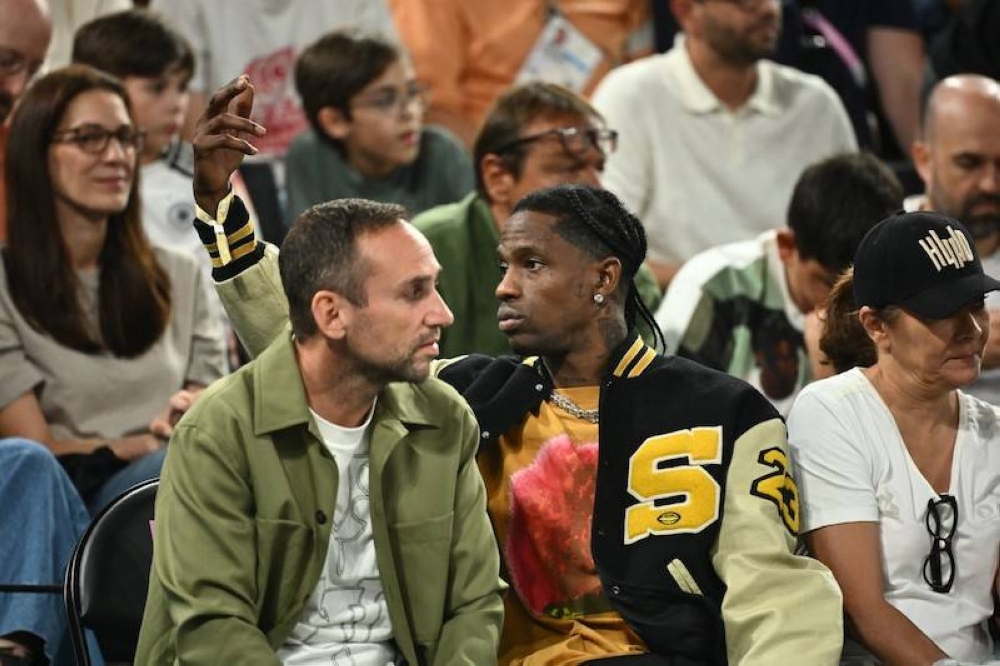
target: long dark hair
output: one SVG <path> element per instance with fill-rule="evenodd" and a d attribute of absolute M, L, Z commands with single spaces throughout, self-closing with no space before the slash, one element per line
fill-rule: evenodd
<path fill-rule="evenodd" d="M 88 66 L 74 65 L 53 71 L 33 84 L 21 99 L 12 118 L 6 152 L 5 180 L 7 195 L 8 244 L 3 253 L 7 279 L 13 303 L 32 327 L 53 337 L 58 343 L 89 354 L 107 350 L 119 357 L 135 357 L 146 351 L 161 337 L 171 313 L 170 280 L 157 261 L 141 226 L 137 170 L 125 210 L 109 216 L 106 237 L 100 256 L 100 277 L 98 314 L 99 340 L 89 331 L 78 301 L 79 282 L 59 227 L 48 157 L 52 136 L 71 102 L 80 94 L 93 90 L 103 90 L 119 96 L 131 112 L 124 86 L 116 79 Z"/>

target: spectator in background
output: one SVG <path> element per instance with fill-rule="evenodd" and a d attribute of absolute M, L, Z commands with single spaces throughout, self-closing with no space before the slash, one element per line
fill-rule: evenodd
<path fill-rule="evenodd" d="M 56 459 L 41 445 L 23 439 L 2 438 L 0 444 L 0 583 L 46 584 L 60 581 L 73 546 L 89 522 L 89 515 L 77 492 Z M 4 168 L 9 114 L 42 65 L 52 30 L 47 4 L 39 0 L 0 0 L 0 245 L 5 239 L 6 208 Z M 31 663 L 55 659 L 64 643 L 65 624 L 62 600 L 55 594 L 0 594 L 0 662 Z M 0 358 L 6 362 L 6 355 L 0 351 Z"/>
<path fill-rule="evenodd" d="M 424 127 L 422 121 L 427 100 L 426 91 L 414 76 L 412 65 L 396 45 L 383 38 L 364 36 L 352 31 L 337 31 L 325 35 L 302 51 L 296 64 L 295 80 L 310 127 L 294 140 L 286 158 L 289 221 L 314 204 L 341 198 L 360 198 L 403 205 L 412 216 L 432 206 L 458 201 L 474 187 L 472 164 L 463 146 L 447 132 L 435 127 Z"/>
<path fill-rule="evenodd" d="M 585 100 L 569 90 L 554 84 L 534 82 L 514 87 L 499 98 L 488 113 L 475 141 L 476 190 L 458 203 L 437 207 L 415 218 L 413 223 L 426 235 L 444 269 L 440 277 L 440 291 L 457 317 L 454 325 L 442 332 L 441 351 L 446 357 L 478 352 L 497 356 L 510 352 L 507 337 L 497 328 L 497 303 L 495 291 L 500 279 L 497 269 L 496 249 L 505 223 L 518 200 L 536 190 L 564 183 L 596 184 L 607 155 L 614 150 L 616 132 L 606 127 L 601 117 Z M 652 312 L 659 302 L 660 292 L 648 270 L 640 270 L 636 278 L 644 301 Z"/>
<path fill-rule="evenodd" d="M 45 0 L 0 0 L 0 245 L 6 238 L 6 222 L 7 210 L 5 188 L 2 178 L 6 163 L 6 146 L 9 116 L 15 104 L 42 66 L 52 30 L 51 18 Z"/>
<path fill-rule="evenodd" d="M 720 246 L 699 254 L 685 264 L 672 281 L 656 315 L 670 351 L 747 380 L 771 400 L 780 413 L 786 414 L 801 387 L 812 380 L 810 364 L 803 337 L 806 316 L 824 302 L 835 279 L 851 262 L 862 237 L 877 222 L 901 208 L 904 191 L 893 173 L 872 154 L 854 153 L 830 157 L 806 169 L 797 182 L 785 217 L 787 226 L 761 234 L 756 239 Z"/>
<path fill-rule="evenodd" d="M 1000 484 L 1000 411 L 961 390 L 976 380 L 989 331 L 983 295 L 1000 287 L 1000 282 L 984 275 L 971 234 L 959 221 L 933 213 L 908 213 L 885 219 L 870 231 L 858 248 L 853 267 L 835 286 L 827 312 L 822 347 L 838 369 L 854 368 L 809 385 L 799 395 L 788 418 L 789 439 L 801 491 L 803 537 L 812 554 L 831 568 L 844 594 L 844 609 L 851 636 L 861 644 L 845 643 L 845 655 L 851 664 L 981 664 L 993 655 L 991 629 L 1000 544 L 1000 508 L 995 491 Z M 938 662 L 950 656 L 959 662 Z"/>
<path fill-rule="evenodd" d="M 911 0 L 782 0 L 782 33 L 772 58 L 776 62 L 820 76 L 838 93 L 852 122 L 859 144 L 883 157 L 898 158 L 905 153 L 917 131 L 918 117 L 917 97 L 925 53 L 918 22 Z M 672 47 L 678 27 L 666 3 L 656 2 L 657 48 L 663 52 Z"/>
<path fill-rule="evenodd" d="M 283 157 L 292 140 L 308 126 L 294 87 L 293 75 L 296 58 L 301 49 L 332 29 L 353 27 L 390 37 L 396 33 L 384 0 L 262 0 L 250 6 L 243 0 L 154 0 L 150 6 L 161 10 L 193 46 L 199 69 L 190 86 L 192 92 L 183 135 L 189 139 L 195 123 L 204 110 L 212 91 L 243 73 L 249 74 L 255 85 L 254 120 L 268 128 L 268 134 L 258 142 L 259 155 L 273 160 Z"/>
<path fill-rule="evenodd" d="M 653 45 L 648 3 L 629 0 L 510 0 L 506 2 L 469 2 L 462 0 L 388 0 L 402 38 L 413 58 L 419 79 L 430 87 L 432 101 L 427 122 L 444 125 L 471 147 L 480 124 L 492 104 L 510 85 L 536 79 L 561 84 L 579 94 L 590 95 L 598 81 L 614 66 L 651 53 Z"/>
<path fill-rule="evenodd" d="M 151 243 L 188 252 L 202 265 L 207 287 L 210 283 L 211 264 L 193 227 L 195 208 L 192 196 L 192 154 L 190 144 L 181 140 L 179 134 L 188 102 L 188 84 L 196 68 L 190 44 L 157 14 L 148 10 L 133 9 L 98 18 L 81 27 L 76 36 L 73 49 L 73 60 L 109 73 L 121 79 L 128 94 L 135 123 L 145 134 L 139 155 L 140 173 L 141 221 Z M 214 290 L 209 289 L 208 299 L 212 313 L 224 331 L 228 331 L 228 321 Z M 233 183 L 245 201 L 250 201 L 242 181 L 237 175 Z M 234 367 L 238 362 L 231 358 L 230 363 Z"/>
<path fill-rule="evenodd" d="M 837 91 L 850 117 L 860 145 L 888 158 L 906 158 L 909 147 L 918 134 L 920 89 L 926 62 L 926 51 L 917 15 L 910 0 L 797 0 L 790 5 L 796 17 L 783 44 L 784 63 L 820 76 Z"/>
<path fill-rule="evenodd" d="M 924 92 L 929 92 L 937 81 L 957 74 L 970 73 L 983 75 L 996 80 L 1000 79 L 1000 0 L 968 0 L 963 6 L 954 10 L 954 17 L 931 44 Z"/>
<path fill-rule="evenodd" d="M 70 63 L 75 34 L 80 27 L 94 19 L 104 15 L 127 10 L 133 7 L 133 0 L 51 0 L 50 4 L 53 27 L 52 39 L 46 60 L 46 69 L 50 70 L 62 67 Z"/>
<path fill-rule="evenodd" d="M 671 6 L 686 34 L 670 52 L 620 67 L 607 75 L 594 95 L 594 104 L 620 132 L 618 152 L 609 157 L 603 180 L 642 219 L 650 241 L 649 263 L 664 288 L 684 261 L 716 245 L 748 239 L 775 227 L 784 214 L 795 182 L 806 166 L 835 153 L 854 150 L 857 146 L 847 116 L 834 91 L 820 79 L 763 59 L 775 49 L 782 14 L 778 0 L 740 0 L 736 2 L 672 0 Z"/>
<path fill-rule="evenodd" d="M 89 67 L 76 65 L 52 72 L 34 84 L 22 98 L 11 121 L 6 177 L 10 223 L 0 282 L 0 436 L 26 436 L 47 445 L 61 459 L 93 512 L 135 483 L 158 475 L 164 452 L 162 445 L 178 415 L 187 409 L 198 390 L 224 374 L 224 344 L 216 321 L 209 316 L 203 274 L 189 255 L 150 246 L 140 226 L 136 172 L 142 137 L 131 121 L 126 91 L 117 79 Z"/>
<path fill-rule="evenodd" d="M 139 157 L 141 167 L 140 190 L 142 201 L 142 223 L 149 239 L 156 244 L 188 250 L 197 249 L 201 257 L 200 242 L 193 228 L 194 206 L 191 194 L 191 145 L 179 141 L 179 132 L 188 101 L 188 84 L 195 66 L 191 47 L 182 36 L 163 22 L 157 15 L 146 10 L 129 10 L 97 19 L 83 26 L 76 34 L 73 50 L 73 61 L 100 69 L 121 79 L 129 96 L 136 125 L 144 132 L 144 141 Z"/>
<path fill-rule="evenodd" d="M 912 147 L 914 162 L 925 185 L 925 195 L 908 198 L 906 204 L 907 210 L 933 210 L 962 221 L 971 233 L 987 274 L 1000 277 L 1000 82 L 980 75 L 969 74 L 946 77 L 933 90 L 925 109 L 921 137 Z M 983 359 L 984 370 L 977 382 L 967 388 L 968 392 L 994 404 L 1000 403 L 1000 295 L 990 294 L 985 303 L 992 314 L 991 321 L 992 336 Z"/>

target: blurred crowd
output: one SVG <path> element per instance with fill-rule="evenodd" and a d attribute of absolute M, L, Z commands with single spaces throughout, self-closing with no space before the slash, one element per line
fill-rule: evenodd
<path fill-rule="evenodd" d="M 440 356 L 545 356 L 545 346 L 520 346 L 503 309 L 521 297 L 509 278 L 521 258 L 510 246 L 521 209 L 559 216 L 563 208 L 537 193 L 577 185 L 568 215 L 639 223 L 642 236 L 597 237 L 613 251 L 641 246 L 624 320 L 659 355 L 685 358 L 748 383 L 787 424 L 787 486 L 769 501 L 839 589 L 845 627 L 834 627 L 834 663 L 983 664 L 993 655 L 1000 542 L 1000 372 L 1000 282 L 1000 167 L 1000 1 L 991 0 L 136 0 L 0 0 L 0 583 L 57 583 L 76 540 L 101 510 L 134 484 L 160 476 L 177 425 L 212 383 L 238 371 L 264 348 L 247 343 L 267 329 L 215 287 L 261 267 L 297 225 L 331 200 L 359 199 L 401 206 L 441 266 L 435 287 L 454 318 L 440 330 Z M 457 386 L 476 414 L 484 443 L 478 457 L 507 591 L 499 660 L 504 664 L 583 664 L 585 658 L 647 652 L 649 639 L 603 597 L 611 587 L 590 559 L 567 572 L 554 565 L 539 578 L 590 577 L 599 591 L 541 606 L 524 562 L 514 500 L 529 471 L 541 480 L 542 451 L 555 439 L 501 441 L 495 455 L 478 404 Z M 46 595 L 0 593 L 0 664 L 69 663 L 60 600 Z M 220 146 L 246 138 L 252 145 L 229 179 L 232 194 L 207 209 L 195 197 Z M 717 640 L 731 663 L 775 664 L 781 655 L 736 646 L 736 622 Z M 552 290 L 550 324 L 566 335 L 576 285 L 538 285 Z M 566 393 L 571 417 L 599 412 L 594 395 Z M 243 112 L 261 131 L 220 131 L 223 115 Z M 740 587 L 716 564 L 722 610 Z M 577 517 L 589 552 L 593 488 Z M 572 442 L 596 441 L 596 428 L 567 435 Z M 217 90 L 240 86 L 220 103 Z"/>

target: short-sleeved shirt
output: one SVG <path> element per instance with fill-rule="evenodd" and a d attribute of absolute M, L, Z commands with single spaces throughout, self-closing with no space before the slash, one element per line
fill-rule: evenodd
<path fill-rule="evenodd" d="M 163 248 L 155 248 L 156 259 L 166 272 L 171 284 L 171 313 L 166 328 L 158 341 L 146 352 L 135 358 L 117 358 L 108 352 L 89 354 L 69 348 L 29 325 L 12 301 L 4 269 L 0 265 L 0 410 L 30 390 L 34 391 L 53 436 L 57 438 L 115 438 L 147 431 L 149 423 L 166 404 L 171 396 L 189 381 L 207 385 L 225 373 L 225 346 L 218 320 L 210 315 L 202 272 L 191 256 Z M 86 318 L 96 322 L 98 302 L 98 272 L 78 272 L 81 304 Z"/>
<path fill-rule="evenodd" d="M 609 156 L 601 181 L 642 221 L 648 235 L 649 259 L 663 263 L 682 263 L 698 253 L 721 244 L 748 240 L 783 223 L 794 186 L 804 168 L 836 153 L 856 150 L 857 145 L 847 115 L 835 92 L 819 78 L 764 60 L 757 63 L 758 79 L 755 90 L 743 106 L 734 111 L 723 105 L 697 74 L 682 38 L 670 52 L 624 65 L 610 72 L 595 92 L 593 104 L 619 133 L 617 150 Z"/>
<path fill-rule="evenodd" d="M 912 461 L 892 414 L 862 369 L 858 368 L 809 385 L 799 395 L 788 418 L 789 440 L 801 495 L 803 533 L 826 526 L 854 522 L 878 522 L 885 598 L 949 655 L 965 663 L 980 663 L 992 655 L 993 643 L 986 625 L 994 613 L 992 595 L 1000 554 L 1000 409 L 959 391 L 959 421 L 948 493 L 957 499 L 958 522 L 952 544 L 955 560 L 955 581 L 950 593 L 935 593 L 923 578 L 923 565 L 933 543 L 925 523 L 929 500 L 940 498 Z"/>
<path fill-rule="evenodd" d="M 790 297 L 784 265 L 779 258 L 776 231 L 769 231 L 752 240 L 725 245 L 705 251 L 684 264 L 671 282 L 655 316 L 667 342 L 667 350 L 748 381 L 768 398 L 780 413 L 787 414 L 797 393 L 812 377 L 804 340 L 805 316 Z"/>

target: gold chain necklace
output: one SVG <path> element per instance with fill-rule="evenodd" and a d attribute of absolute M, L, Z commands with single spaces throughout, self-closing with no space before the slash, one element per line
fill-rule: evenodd
<path fill-rule="evenodd" d="M 593 424 L 598 424 L 599 420 L 599 409 L 583 409 L 569 398 L 557 392 L 553 388 L 549 397 L 552 403 L 564 411 L 572 416 L 586 421 Z"/>

